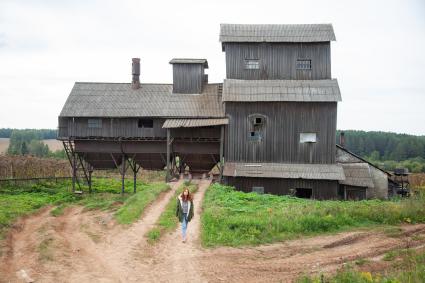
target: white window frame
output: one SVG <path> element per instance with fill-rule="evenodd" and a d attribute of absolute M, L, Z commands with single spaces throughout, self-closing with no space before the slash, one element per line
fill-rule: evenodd
<path fill-rule="evenodd" d="M 259 59 L 245 59 L 244 62 L 244 69 L 249 70 L 259 70 L 259 63 L 260 65 Z"/>
<path fill-rule="evenodd" d="M 300 133 L 299 138 L 300 139 L 300 143 L 316 143 L 317 141 L 317 134 L 314 132 L 302 132 L 304 133 Z"/>

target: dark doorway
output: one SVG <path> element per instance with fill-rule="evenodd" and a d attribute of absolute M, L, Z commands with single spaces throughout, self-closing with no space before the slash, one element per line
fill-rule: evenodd
<path fill-rule="evenodd" d="M 299 198 L 304 198 L 311 199 L 312 197 L 312 189 L 310 188 L 297 188 L 296 190 L 296 194 L 295 196 Z"/>

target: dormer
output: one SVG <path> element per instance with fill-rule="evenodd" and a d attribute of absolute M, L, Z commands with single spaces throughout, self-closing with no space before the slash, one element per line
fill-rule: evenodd
<path fill-rule="evenodd" d="M 197 94 L 201 93 L 204 85 L 208 83 L 208 75 L 205 74 L 205 69 L 208 69 L 208 63 L 206 59 L 177 58 L 173 58 L 169 63 L 173 65 L 173 93 Z"/>
<path fill-rule="evenodd" d="M 335 40 L 335 35 L 331 24 L 303 24 L 281 25 L 273 24 L 255 25 L 233 24 L 220 24 L 220 41 L 226 56 L 226 79 L 262 80 L 300 80 L 331 79 L 331 67 L 330 42 Z"/>

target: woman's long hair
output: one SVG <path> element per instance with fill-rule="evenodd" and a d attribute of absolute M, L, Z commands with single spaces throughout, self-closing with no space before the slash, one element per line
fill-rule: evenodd
<path fill-rule="evenodd" d="M 180 196 L 183 201 L 192 201 L 193 197 L 192 199 L 192 194 L 191 194 L 189 189 L 186 187 L 185 187 L 182 192 Z M 184 193 L 187 189 L 188 193 L 185 197 Z"/>

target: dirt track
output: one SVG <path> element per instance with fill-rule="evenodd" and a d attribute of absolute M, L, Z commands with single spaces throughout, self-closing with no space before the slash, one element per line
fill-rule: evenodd
<path fill-rule="evenodd" d="M 306 272 L 333 272 L 345 263 L 360 258 L 366 258 L 379 262 L 386 251 L 399 247 L 405 247 L 407 239 L 410 247 L 425 245 L 425 225 L 411 225 L 402 227 L 402 231 L 396 238 L 381 232 L 357 231 L 297 240 L 251 248 L 232 248 L 202 249 L 199 238 L 201 203 L 206 189 L 211 182 L 207 180 L 201 180 L 194 201 L 195 215 L 189 226 L 187 244 L 180 241 L 180 229 L 166 235 L 155 245 L 148 244 L 144 235 L 152 227 L 180 183 L 172 183 L 172 190 L 164 194 L 147 209 L 139 221 L 129 227 L 122 227 L 115 224 L 110 213 L 96 211 L 87 212 L 78 207 L 69 209 L 60 217 L 52 217 L 47 209 L 20 221 L 15 227 L 7 241 L 8 250 L 1 259 L 0 274 L 0 282 L 22 282 L 22 270 L 38 282 L 260 282 L 289 282 Z"/>

